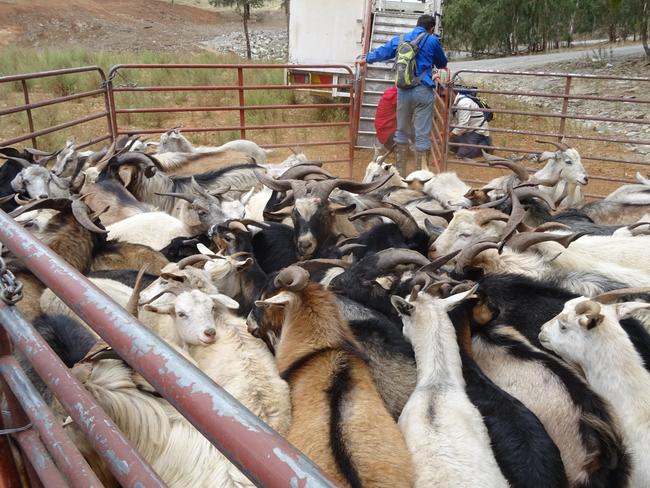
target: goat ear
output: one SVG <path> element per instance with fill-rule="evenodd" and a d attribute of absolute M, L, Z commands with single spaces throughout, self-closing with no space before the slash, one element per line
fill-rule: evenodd
<path fill-rule="evenodd" d="M 557 153 L 549 151 L 545 151 L 540 154 L 539 155 L 537 159 L 539 162 L 543 162 L 555 158 L 556 154 Z"/>
<path fill-rule="evenodd" d="M 457 306 L 463 301 L 469 298 L 475 297 L 475 293 L 478 288 L 478 283 L 470 289 L 464 292 L 454 294 L 444 299 L 443 300 L 447 308 L 447 310 L 451 310 Z"/>
<path fill-rule="evenodd" d="M 175 308 L 173 303 L 169 304 L 167 304 L 159 306 L 149 305 L 144 306 L 145 310 L 160 314 L 172 314 L 175 312 Z"/>
<path fill-rule="evenodd" d="M 209 296 L 217 303 L 229 309 L 234 310 L 239 310 L 239 303 L 233 299 L 226 295 L 222 294 L 210 294 Z"/>
<path fill-rule="evenodd" d="M 356 206 L 356 204 L 350 204 L 352 205 L 344 206 L 340 206 L 332 207 L 331 209 L 331 213 L 334 214 L 344 214 L 349 213 L 355 210 Z"/>
<path fill-rule="evenodd" d="M 413 312 L 416 307 L 404 299 L 396 295 L 392 295 L 390 300 L 392 305 L 400 316 L 410 316 Z"/>
<path fill-rule="evenodd" d="M 588 314 L 584 317 L 581 317 L 578 322 L 580 326 L 589 330 L 590 330 L 599 325 L 604 320 L 604 315 L 600 314 Z"/>
<path fill-rule="evenodd" d="M 261 308 L 267 308 L 271 306 L 280 306 L 284 307 L 290 303 L 292 299 L 292 294 L 288 292 L 283 291 L 273 296 L 263 300 L 256 300 L 255 305 Z"/>
<path fill-rule="evenodd" d="M 622 303 L 619 303 L 615 305 L 618 319 L 621 319 L 625 317 L 638 310 L 650 308 L 650 303 L 640 302 L 626 302 Z"/>
<path fill-rule="evenodd" d="M 243 261 L 235 261 L 235 266 L 238 271 L 246 270 L 250 268 L 251 267 L 253 263 L 253 259 L 252 258 L 248 258 Z"/>
<path fill-rule="evenodd" d="M 14 191 L 20 193 L 25 191 L 25 187 L 24 182 L 22 175 L 22 173 L 18 173 L 18 174 L 11 182 L 11 186 Z"/>
<path fill-rule="evenodd" d="M 130 165 L 124 165 L 119 168 L 118 175 L 124 187 L 128 187 L 131 181 L 133 175 L 134 167 Z"/>
<path fill-rule="evenodd" d="M 198 243 L 197 245 L 197 249 L 201 254 L 206 255 L 211 257 L 215 257 L 215 253 L 202 243 Z"/>
<path fill-rule="evenodd" d="M 247 193 L 243 195 L 240 199 L 241 202 L 244 206 L 247 205 L 250 200 L 255 192 L 255 188 L 251 188 Z"/>

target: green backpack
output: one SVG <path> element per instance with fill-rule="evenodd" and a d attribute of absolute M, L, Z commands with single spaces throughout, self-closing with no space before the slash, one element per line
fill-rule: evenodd
<path fill-rule="evenodd" d="M 396 57 L 394 68 L 396 72 L 395 79 L 395 83 L 398 88 L 406 89 L 415 87 L 420 84 L 420 80 L 416 73 L 416 56 L 420 49 L 419 45 L 420 41 L 428 33 L 424 32 L 417 36 L 415 40 L 411 41 L 404 41 L 404 34 L 400 35 L 400 41 L 397 48 Z"/>

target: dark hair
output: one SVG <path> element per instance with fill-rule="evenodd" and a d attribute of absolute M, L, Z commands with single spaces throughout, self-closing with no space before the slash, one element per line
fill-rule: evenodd
<path fill-rule="evenodd" d="M 417 21 L 417 26 L 425 28 L 427 31 L 432 29 L 435 27 L 436 21 L 435 17 L 431 15 L 427 14 L 424 14 L 419 17 Z"/>

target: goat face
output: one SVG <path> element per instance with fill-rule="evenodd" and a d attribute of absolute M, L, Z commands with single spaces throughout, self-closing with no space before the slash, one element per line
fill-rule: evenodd
<path fill-rule="evenodd" d="M 61 152 L 57 155 L 55 164 L 52 168 L 52 172 L 56 175 L 63 175 L 69 163 L 73 160 L 76 153 L 76 146 L 72 140 L 67 140 L 65 146 Z"/>
<path fill-rule="evenodd" d="M 570 148 L 563 151 L 557 151 L 554 153 L 543 153 L 540 157 L 540 161 L 549 160 L 544 168 L 534 175 L 540 179 L 554 179 L 559 175 L 560 178 L 568 183 L 574 183 L 580 185 L 586 185 L 588 182 L 588 176 L 584 167 L 582 164 L 580 155 L 577 150 Z"/>
<path fill-rule="evenodd" d="M 46 168 L 35 165 L 24 169 L 12 180 L 11 185 L 14 190 L 19 193 L 26 193 L 31 199 L 42 199 L 52 197 L 52 198 L 61 197 L 70 197 L 69 184 L 68 180 L 59 178 Z"/>
<path fill-rule="evenodd" d="M 486 210 L 457 210 L 454 215 L 448 226 L 434 242 L 436 256 L 442 256 L 466 247 L 476 241 L 489 237 L 499 237 L 505 223 L 493 220 L 485 223 L 482 220 L 482 213 Z M 430 250 L 433 251 L 434 247 Z"/>
<path fill-rule="evenodd" d="M 302 198 L 296 199 L 293 211 L 292 218 L 294 224 L 296 248 L 301 259 L 308 259 L 314 256 L 318 246 L 327 236 L 330 220 L 330 214 L 327 202 L 323 202 L 320 198 L 308 196 Z"/>
<path fill-rule="evenodd" d="M 162 134 L 160 138 L 160 142 L 158 148 L 158 153 L 173 152 L 177 152 L 186 153 L 193 152 L 194 148 L 190 141 L 182 135 L 178 129 L 174 129 Z"/>

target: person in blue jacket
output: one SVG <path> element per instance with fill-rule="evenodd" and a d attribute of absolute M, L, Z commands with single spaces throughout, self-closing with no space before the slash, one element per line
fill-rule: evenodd
<path fill-rule="evenodd" d="M 420 34 L 425 33 L 419 43 L 419 50 L 416 56 L 416 74 L 420 82 L 416 87 L 406 89 L 398 88 L 397 107 L 397 128 L 394 138 L 396 144 L 397 170 L 405 174 L 409 137 L 412 125 L 415 133 L 416 169 L 425 168 L 428 162 L 428 155 L 431 148 L 431 137 L 435 80 L 436 76 L 432 75 L 433 68 L 445 68 L 448 61 L 437 36 L 433 33 L 436 21 L 435 17 L 425 14 L 418 18 L 417 25 L 412 31 L 403 35 L 403 41 L 414 41 Z M 356 60 L 358 64 L 386 61 L 395 58 L 397 49 L 400 42 L 400 36 L 396 36 L 387 43 L 368 53 L 365 59 Z"/>

